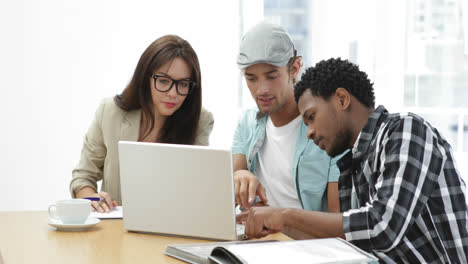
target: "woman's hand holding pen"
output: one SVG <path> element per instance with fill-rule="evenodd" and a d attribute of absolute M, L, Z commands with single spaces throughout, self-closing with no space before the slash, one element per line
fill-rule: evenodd
<path fill-rule="evenodd" d="M 118 205 L 116 201 L 111 199 L 110 195 L 106 192 L 102 191 L 98 193 L 94 193 L 93 195 L 83 198 L 86 199 L 91 200 L 91 203 L 93 211 L 97 211 L 101 213 L 105 212 L 108 213 L 114 207 Z"/>
<path fill-rule="evenodd" d="M 92 188 L 87 186 L 81 189 L 77 192 L 75 194 L 76 198 L 79 198 L 91 200 L 92 210 L 95 211 L 102 213 L 104 212 L 108 213 L 114 207 L 118 205 L 116 201 L 111 199 L 110 195 L 106 192 L 100 191 L 102 192 L 96 193 L 96 191 Z"/>

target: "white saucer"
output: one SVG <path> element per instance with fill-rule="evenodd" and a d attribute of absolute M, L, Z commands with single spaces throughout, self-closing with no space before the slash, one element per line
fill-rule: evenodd
<path fill-rule="evenodd" d="M 49 225 L 57 228 L 57 230 L 64 231 L 81 231 L 91 227 L 101 222 L 101 220 L 93 217 L 88 217 L 84 224 L 64 224 L 61 220 L 52 218 L 49 217 L 46 221 Z"/>

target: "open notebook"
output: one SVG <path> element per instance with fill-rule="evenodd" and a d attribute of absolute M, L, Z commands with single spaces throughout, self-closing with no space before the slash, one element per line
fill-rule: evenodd
<path fill-rule="evenodd" d="M 122 206 L 116 206 L 118 207 L 113 207 L 111 211 L 108 213 L 91 212 L 89 217 L 93 217 L 101 219 L 122 219 L 123 217 L 123 211 Z"/>
<path fill-rule="evenodd" d="M 165 254 L 190 263 L 198 263 L 203 264 L 208 263 L 231 264 L 229 263 L 250 264 L 259 264 L 268 263 L 272 264 L 281 263 L 314 263 L 318 264 L 329 263 L 346 263 L 350 264 L 355 263 L 378 263 L 378 259 L 374 256 L 358 248 L 345 240 L 338 238 L 327 238 L 325 239 L 299 240 L 297 241 L 267 241 L 261 240 L 229 242 L 191 244 L 169 245 L 166 246 Z"/>

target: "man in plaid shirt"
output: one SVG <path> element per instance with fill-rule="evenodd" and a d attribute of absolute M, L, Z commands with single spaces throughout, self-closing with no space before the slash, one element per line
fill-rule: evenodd
<path fill-rule="evenodd" d="M 239 216 L 238 220 L 246 223 L 246 233 L 252 237 L 259 237 L 286 229 L 292 229 L 306 237 L 342 237 L 364 250 L 373 253 L 385 263 L 468 263 L 468 217 L 464 182 L 458 173 L 450 146 L 438 131 L 420 117 L 412 113 L 390 114 L 382 105 L 374 109 L 374 94 L 372 84 L 365 73 L 347 60 L 328 59 L 306 70 L 301 80 L 295 87 L 295 98 L 304 121 L 308 126 L 308 137 L 333 157 L 349 150 L 337 163 L 340 169 L 339 189 L 341 213 L 327 213 L 294 209 L 265 207 L 252 209 Z"/>

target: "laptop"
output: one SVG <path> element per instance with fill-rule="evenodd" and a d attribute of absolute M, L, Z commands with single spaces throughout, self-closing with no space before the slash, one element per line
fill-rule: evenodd
<path fill-rule="evenodd" d="M 246 239 L 241 226 L 236 224 L 232 156 L 230 150 L 217 149 L 210 147 L 169 144 L 119 141 L 119 148 L 120 174 L 124 225 L 127 230 L 131 231 L 216 240 L 237 240 Z"/>

